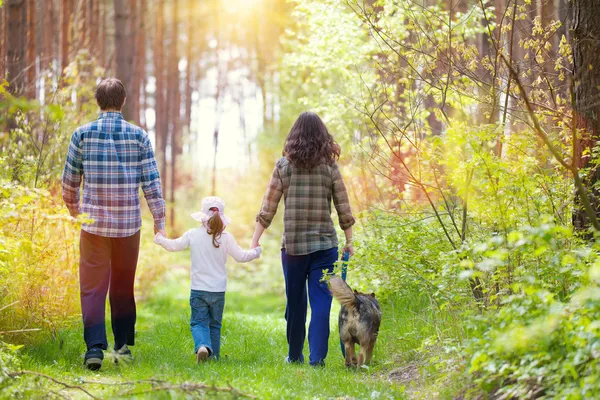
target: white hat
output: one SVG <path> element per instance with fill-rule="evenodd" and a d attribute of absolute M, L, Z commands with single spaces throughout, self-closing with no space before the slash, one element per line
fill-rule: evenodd
<path fill-rule="evenodd" d="M 216 207 L 224 225 L 227 226 L 232 220 L 224 214 L 225 202 L 221 198 L 214 196 L 210 196 L 202 199 L 202 206 L 201 211 L 191 214 L 192 218 L 200 222 L 207 222 L 217 211 L 210 210 Z"/>

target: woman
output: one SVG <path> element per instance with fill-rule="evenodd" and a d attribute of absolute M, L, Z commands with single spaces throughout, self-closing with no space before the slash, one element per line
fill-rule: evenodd
<path fill-rule="evenodd" d="M 263 232 L 271 223 L 283 194 L 284 200 L 284 230 L 281 254 L 285 280 L 287 301 L 286 310 L 288 350 L 288 362 L 302 363 L 304 359 L 302 352 L 306 335 L 307 289 L 312 313 L 308 336 L 311 365 L 323 365 L 328 351 L 329 319 L 332 298 L 326 283 L 322 281 L 323 271 L 331 272 L 338 257 L 338 240 L 331 216 L 331 203 L 332 199 L 337 211 L 340 226 L 345 231 L 346 241 L 344 250 L 353 255 L 352 238 L 352 227 L 355 221 L 352 215 L 346 189 L 336 162 L 341 150 L 317 114 L 305 111 L 298 118 L 291 129 L 285 142 L 282 158 L 277 161 L 258 217 L 251 247 L 256 247 Z"/>

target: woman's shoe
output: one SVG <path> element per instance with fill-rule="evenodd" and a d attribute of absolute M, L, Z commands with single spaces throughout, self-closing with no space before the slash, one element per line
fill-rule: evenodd
<path fill-rule="evenodd" d="M 104 355 L 102 348 L 95 347 L 86 351 L 84 358 L 84 364 L 86 368 L 93 371 L 97 371 L 101 368 Z"/>
<path fill-rule="evenodd" d="M 209 352 L 207 348 L 203 346 L 199 348 L 196 354 L 196 358 L 197 364 L 198 364 L 207 360 L 209 356 Z"/>

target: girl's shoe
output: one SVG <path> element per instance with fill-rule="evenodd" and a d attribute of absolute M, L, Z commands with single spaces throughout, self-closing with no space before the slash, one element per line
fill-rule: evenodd
<path fill-rule="evenodd" d="M 199 348 L 196 354 L 196 358 L 197 364 L 198 364 L 207 360 L 209 356 L 209 352 L 207 348 L 203 346 Z"/>
<path fill-rule="evenodd" d="M 99 370 L 101 368 L 103 359 L 104 358 L 103 349 L 95 347 L 90 349 L 86 351 L 84 358 L 84 364 L 87 369 L 95 371 Z"/>

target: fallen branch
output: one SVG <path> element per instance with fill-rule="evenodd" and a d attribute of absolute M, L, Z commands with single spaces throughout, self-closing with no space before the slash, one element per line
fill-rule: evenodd
<path fill-rule="evenodd" d="M 136 390 L 134 389 L 120 393 L 118 396 L 134 396 L 144 394 L 154 393 L 164 391 L 179 391 L 187 393 L 202 392 L 209 392 L 230 393 L 238 397 L 244 397 L 254 399 L 258 397 L 245 393 L 241 392 L 232 387 L 228 382 L 228 387 L 218 387 L 213 385 L 209 385 L 197 383 L 184 382 L 184 383 L 178 385 L 168 384 L 162 385 L 143 390 Z"/>
<path fill-rule="evenodd" d="M 0 331 L 0 335 L 5 334 L 12 334 L 17 333 L 32 332 L 39 331 L 42 329 L 38 328 L 32 328 L 28 329 L 23 329 L 7 331 Z"/>
<path fill-rule="evenodd" d="M 21 371 L 8 373 L 8 377 L 15 378 L 27 375 L 34 376 L 46 379 L 51 381 L 68 389 L 75 389 L 80 391 L 84 393 L 88 396 L 93 399 L 100 399 L 95 396 L 82 387 L 77 385 L 72 385 L 45 374 L 33 371 L 23 370 Z"/>

